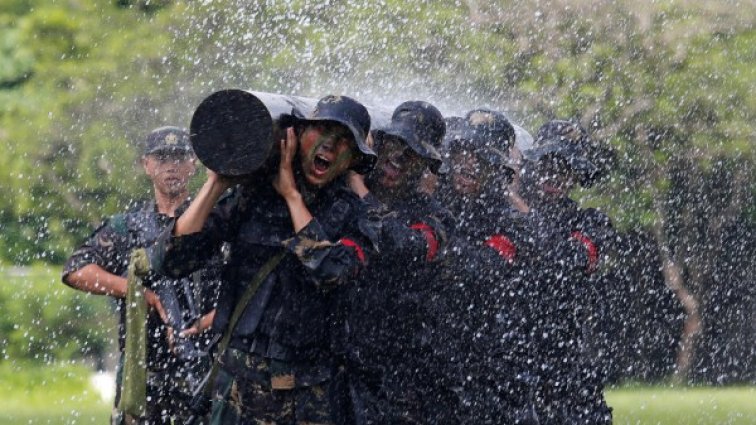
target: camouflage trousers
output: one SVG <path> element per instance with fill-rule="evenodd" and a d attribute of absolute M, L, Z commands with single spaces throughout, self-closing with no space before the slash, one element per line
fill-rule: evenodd
<path fill-rule="evenodd" d="M 211 425 L 286 425 L 290 424 L 325 425 L 333 424 L 329 393 L 329 381 L 303 384 L 296 381 L 295 376 L 280 372 L 275 365 L 271 367 L 270 360 L 254 354 L 244 353 L 237 350 L 228 350 L 222 362 L 222 366 L 216 379 L 214 397 L 212 403 L 212 416 L 210 421 Z"/>

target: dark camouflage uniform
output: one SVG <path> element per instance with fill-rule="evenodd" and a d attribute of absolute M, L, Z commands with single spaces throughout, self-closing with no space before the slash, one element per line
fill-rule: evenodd
<path fill-rule="evenodd" d="M 131 253 L 134 249 L 152 245 L 162 231 L 172 223 L 173 219 L 157 212 L 154 202 L 145 204 L 127 213 L 114 216 L 96 230 L 88 240 L 71 255 L 63 268 L 63 281 L 70 274 L 90 264 L 96 264 L 112 274 L 125 277 Z M 153 313 L 149 316 L 147 325 L 148 411 L 145 420 L 151 423 L 169 423 L 171 417 L 182 418 L 188 415 L 186 408 L 191 392 L 191 382 L 200 378 L 209 363 L 207 356 L 186 362 L 181 361 L 169 352 L 165 327 L 157 314 Z M 212 310 L 217 299 L 218 278 L 213 266 L 200 270 L 193 277 L 174 282 L 182 299 L 191 300 L 202 315 Z M 125 339 L 125 300 L 118 297 L 115 301 L 119 316 L 118 332 L 119 351 L 123 354 Z M 207 351 L 209 337 L 205 335 L 192 339 L 199 350 Z M 122 358 L 120 358 L 117 376 L 115 406 L 119 405 L 120 395 Z M 215 256 L 211 265 L 217 265 L 219 257 Z"/>
<path fill-rule="evenodd" d="M 611 423 L 611 411 L 603 398 L 603 384 L 605 379 L 598 365 L 598 359 L 590 355 L 586 341 L 601 315 L 597 313 L 598 304 L 593 304 L 590 300 L 598 300 L 596 282 L 592 277 L 599 264 L 602 249 L 610 245 L 615 236 L 608 217 L 593 209 L 582 210 L 570 198 L 548 199 L 536 196 L 525 179 L 523 195 L 531 208 L 530 215 L 543 238 L 570 242 L 557 248 L 555 255 L 559 258 L 571 258 L 568 262 L 547 263 L 535 273 L 534 278 L 540 285 L 554 289 L 540 293 L 537 302 L 539 307 L 534 316 L 535 332 L 540 333 L 546 337 L 538 339 L 538 360 L 541 365 L 539 393 L 542 419 L 542 423 L 588 423 L 592 424 Z"/>
<path fill-rule="evenodd" d="M 355 423 L 360 424 L 405 423 L 427 423 L 433 419 L 450 421 L 456 396 L 444 380 L 449 359 L 440 355 L 434 343 L 440 336 L 435 333 L 440 329 L 435 321 L 441 308 L 438 274 L 442 258 L 441 252 L 446 248 L 449 230 L 455 226 L 449 212 L 425 195 L 414 194 L 412 200 L 394 202 L 389 209 L 371 193 L 363 199 L 368 209 L 369 220 L 365 226 L 376 245 L 378 253 L 371 268 L 345 295 L 345 316 L 341 335 L 343 339 L 337 342 L 346 359 L 348 381 Z"/>
<path fill-rule="evenodd" d="M 451 295 L 447 327 L 447 334 L 459 351 L 461 367 L 459 385 L 461 397 L 460 413 L 461 423 L 469 424 L 488 423 L 535 424 L 535 400 L 536 376 L 532 351 L 535 345 L 529 320 L 532 313 L 532 299 L 539 289 L 528 275 L 540 245 L 526 217 L 508 207 L 494 184 L 481 196 L 472 198 L 453 196 L 446 200 L 459 221 L 442 276 Z"/>
<path fill-rule="evenodd" d="M 339 179 L 314 193 L 302 192 L 305 202 L 314 218 L 304 229 L 294 235 L 288 206 L 269 184 L 236 187 L 229 195 L 220 200 L 212 211 L 201 232 L 178 237 L 167 231 L 153 254 L 153 264 L 172 275 L 181 275 L 202 266 L 213 251 L 224 241 L 230 245 L 230 256 L 223 273 L 224 282 L 213 327 L 218 332 L 225 331 L 236 302 L 261 266 L 284 249 L 289 252 L 273 272 L 266 277 L 244 311 L 235 328 L 226 354 L 221 360 L 223 376 L 230 377 L 224 385 L 221 378 L 216 388 L 220 390 L 213 408 L 214 418 L 233 418 L 238 423 L 263 423 L 270 418 L 276 419 L 276 423 L 330 423 L 334 420 L 328 390 L 336 366 L 329 346 L 334 292 L 357 273 L 370 256 L 370 247 L 356 225 L 362 211 L 359 200 L 346 186 L 343 179 Z"/>

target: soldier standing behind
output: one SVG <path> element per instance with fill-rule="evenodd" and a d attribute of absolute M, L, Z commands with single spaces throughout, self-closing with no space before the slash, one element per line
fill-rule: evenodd
<path fill-rule="evenodd" d="M 327 96 L 319 101 L 315 110 L 307 119 L 298 119 L 280 142 L 280 162 L 276 171 L 233 187 L 231 181 L 210 170 L 206 182 L 189 208 L 166 233 L 157 248 L 154 264 L 174 275 L 188 273 L 206 262 L 208 252 L 214 252 L 224 240 L 230 247 L 230 257 L 223 271 L 224 281 L 213 328 L 219 332 L 226 331 L 237 301 L 255 275 L 275 258 L 282 259 L 264 278 L 232 331 L 229 346 L 221 358 L 213 409 L 213 422 L 221 424 L 244 423 L 334 423 L 334 417 L 328 391 L 335 363 L 330 347 L 331 326 L 328 322 L 334 296 L 370 259 L 370 245 L 357 227 L 361 209 L 359 200 L 346 185 L 345 174 L 349 168 L 365 173 L 374 165 L 375 155 L 365 141 L 370 125 L 370 118 L 364 106 L 349 97 Z M 220 199 L 229 187 L 231 192 Z"/>
<path fill-rule="evenodd" d="M 537 332 L 549 337 L 539 339 L 538 349 L 541 372 L 540 396 L 543 402 L 541 411 L 543 422 L 548 424 L 575 423 L 603 424 L 611 422 L 611 410 L 606 404 L 603 394 L 603 377 L 595 359 L 588 354 L 585 340 L 593 307 L 587 300 L 594 299 L 591 275 L 597 270 L 601 257 L 616 239 L 608 217 L 595 209 L 582 209 L 567 196 L 576 183 L 588 187 L 606 172 L 611 158 L 608 150 L 600 148 L 577 123 L 555 120 L 544 124 L 537 133 L 533 148 L 524 152 L 526 162 L 521 175 L 523 197 L 530 207 L 530 215 L 541 234 L 551 240 L 571 240 L 571 244 L 563 244 L 556 255 L 573 258 L 569 263 L 582 267 L 566 269 L 560 274 L 538 272 L 537 277 L 548 290 L 541 292 L 537 300 L 539 304 Z"/>
<path fill-rule="evenodd" d="M 439 281 L 437 277 L 439 262 L 454 223 L 448 211 L 440 206 L 431 196 L 419 190 L 418 185 L 425 172 L 436 173 L 442 162 L 436 147 L 440 145 L 446 128 L 442 115 L 432 104 L 420 101 L 409 101 L 397 106 L 388 127 L 372 131 L 379 159 L 376 169 L 368 177 L 366 186 L 361 176 L 353 175 L 350 181 L 352 189 L 365 201 L 369 219 L 367 223 L 378 252 L 373 266 L 346 295 L 343 349 L 345 353 L 351 398 L 356 424 L 413 423 L 452 423 L 456 396 L 442 379 L 450 362 L 432 343 L 441 337 L 433 334 L 440 329 L 434 319 L 438 317 Z"/>
<path fill-rule="evenodd" d="M 116 299 L 119 316 L 119 349 L 120 353 L 115 405 L 119 405 L 125 331 L 125 310 L 124 301 L 127 283 L 125 277 L 132 250 L 151 245 L 163 229 L 171 223 L 178 209 L 188 201 L 187 183 L 195 171 L 195 158 L 189 144 L 189 134 L 176 127 L 161 127 L 148 134 L 142 152 L 142 166 L 153 184 L 154 200 L 123 214 L 114 216 L 99 228 L 93 234 L 66 262 L 62 278 L 64 283 L 76 289 L 94 294 L 109 295 Z M 165 310 L 155 290 L 147 288 L 145 292 L 146 301 L 153 311 L 148 322 L 148 389 L 148 412 L 145 420 L 151 423 L 167 423 L 186 414 L 185 405 L 190 392 L 184 385 L 188 373 L 200 373 L 201 354 L 192 357 L 188 351 L 206 349 L 204 338 L 194 338 L 181 348 L 189 348 L 178 357 L 171 353 L 167 336 L 169 318 L 177 313 Z M 212 283 L 206 282 L 196 287 L 191 279 L 172 282 L 161 282 L 166 286 L 180 292 L 182 301 L 180 315 L 189 315 L 191 310 L 197 320 L 188 334 L 197 334 L 208 327 L 212 319 L 216 291 Z M 113 422 L 118 423 L 123 420 L 121 413 L 114 409 Z M 178 333 L 184 329 L 174 329 Z"/>
<path fill-rule="evenodd" d="M 532 287 L 523 271 L 531 266 L 534 241 L 526 219 L 508 204 L 505 191 L 514 174 L 509 153 L 515 142 L 515 130 L 503 114 L 485 109 L 478 109 L 468 113 L 448 139 L 449 172 L 440 191 L 444 204 L 449 206 L 457 218 L 458 224 L 442 276 L 452 296 L 447 326 L 449 338 L 459 340 L 463 378 L 460 382 L 462 423 L 489 423 L 538 424 L 534 408 L 534 382 L 531 378 L 531 337 L 526 326 Z"/>

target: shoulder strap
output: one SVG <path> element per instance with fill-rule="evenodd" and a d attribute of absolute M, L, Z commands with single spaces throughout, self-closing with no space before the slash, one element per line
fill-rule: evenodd
<path fill-rule="evenodd" d="M 205 397 L 211 397 L 214 383 L 220 364 L 220 360 L 226 351 L 235 327 L 237 323 L 249 302 L 257 291 L 261 284 L 277 266 L 285 255 L 287 251 L 283 250 L 269 259 L 258 271 L 251 282 L 247 287 L 237 303 L 231 316 L 227 327 L 219 343 L 216 357 L 213 362 L 212 367 L 206 378 L 203 392 Z"/>

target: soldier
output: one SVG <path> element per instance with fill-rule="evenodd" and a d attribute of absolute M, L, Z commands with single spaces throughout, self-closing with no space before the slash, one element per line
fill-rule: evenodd
<path fill-rule="evenodd" d="M 213 327 L 219 332 L 226 331 L 237 300 L 256 274 L 263 279 L 232 331 L 229 347 L 223 354 L 213 402 L 213 421 L 217 423 L 331 423 L 335 421 L 328 390 L 335 365 L 330 346 L 329 316 L 334 296 L 370 259 L 371 245 L 357 227 L 361 207 L 359 198 L 348 188 L 345 178 L 348 169 L 367 173 L 375 163 L 375 154 L 366 142 L 371 120 L 364 106 L 349 97 L 327 96 L 319 101 L 313 113 L 306 119 L 296 119 L 292 127 L 286 129 L 286 139 L 280 141 L 280 162 L 277 171 L 233 186 L 231 180 L 209 170 L 207 180 L 188 209 L 165 234 L 156 250 L 155 265 L 176 276 L 198 268 L 223 240 L 230 244 L 230 256 L 223 270 L 224 282 Z M 257 274 L 262 267 L 272 267 L 271 273 Z"/>
<path fill-rule="evenodd" d="M 351 176 L 351 186 L 367 205 L 369 221 L 366 226 L 371 229 L 378 253 L 371 268 L 346 295 L 347 303 L 344 324 L 345 340 L 341 341 L 344 347 L 355 422 L 361 424 L 453 422 L 455 395 L 443 381 L 443 370 L 450 361 L 439 355 L 432 342 L 440 338 L 434 319 L 438 314 L 439 282 L 436 278 L 441 257 L 454 224 L 449 212 L 438 204 L 427 192 L 418 187 L 426 172 L 436 173 L 443 161 L 435 146 L 440 146 L 445 130 L 442 114 L 432 105 L 421 101 L 407 101 L 398 106 L 393 113 L 390 126 L 373 131 L 378 158 L 377 168 L 367 177 L 367 186 L 361 175 Z"/>
<path fill-rule="evenodd" d="M 534 408 L 534 382 L 529 372 L 531 359 L 528 353 L 532 345 L 526 324 L 530 287 L 528 279 L 522 279 L 522 270 L 527 267 L 533 244 L 525 218 L 507 203 L 506 189 L 514 174 L 509 153 L 515 141 L 515 130 L 503 114 L 488 109 L 477 109 L 468 113 L 448 141 L 449 171 L 441 191 L 444 200 L 459 221 L 449 253 L 448 265 L 443 270 L 444 280 L 456 303 L 450 307 L 449 334 L 461 341 L 458 345 L 468 354 L 460 360 L 464 367 L 460 384 L 462 423 L 510 423 L 527 424 L 538 423 Z"/>
<path fill-rule="evenodd" d="M 552 240 L 571 240 L 571 244 L 562 246 L 558 255 L 566 255 L 574 260 L 571 264 L 585 266 L 565 270 L 561 274 L 541 272 L 537 278 L 553 290 L 541 293 L 539 298 L 538 331 L 549 337 L 539 340 L 538 352 L 542 367 L 540 393 L 543 403 L 541 411 L 544 423 L 611 423 L 611 411 L 603 397 L 603 379 L 595 361 L 586 350 L 585 340 L 593 307 L 585 301 L 594 298 L 591 276 L 597 270 L 601 257 L 616 238 L 608 217 L 594 209 L 582 209 L 567 196 L 575 185 L 589 186 L 607 172 L 611 156 L 608 150 L 600 148 L 577 123 L 555 120 L 547 123 L 539 129 L 532 149 L 523 152 L 526 162 L 522 171 L 522 194 L 530 209 L 530 215 L 541 234 Z"/>
<path fill-rule="evenodd" d="M 188 133 L 176 127 L 160 127 L 147 135 L 142 154 L 142 166 L 153 184 L 154 199 L 126 213 L 115 215 L 99 228 L 93 234 L 67 261 L 63 271 L 62 282 L 76 289 L 95 294 L 108 295 L 115 298 L 120 316 L 119 325 L 119 349 L 121 353 L 117 378 L 115 406 L 119 405 L 125 331 L 125 311 L 124 300 L 127 282 L 125 277 L 132 250 L 151 245 L 163 229 L 171 223 L 177 212 L 188 201 L 187 182 L 195 172 L 195 158 L 189 144 Z M 151 314 L 148 321 L 148 411 L 145 420 L 150 423 L 170 423 L 171 419 L 179 419 L 187 414 L 186 407 L 190 391 L 186 386 L 192 377 L 201 374 L 202 362 L 208 356 L 201 352 L 207 349 L 206 336 L 192 338 L 189 342 L 176 337 L 173 354 L 169 349 L 167 335 L 169 328 L 164 325 L 174 316 L 192 316 L 191 329 L 187 329 L 186 335 L 195 335 L 207 328 L 212 320 L 215 298 L 214 286 L 208 281 L 197 287 L 190 278 L 177 281 L 153 281 L 154 286 L 145 290 L 146 303 L 158 314 Z M 156 292 L 179 294 L 176 312 L 164 307 Z M 120 412 L 114 411 L 113 422 L 122 421 Z M 207 269 L 195 278 L 207 280 Z M 181 333 L 183 328 L 171 329 Z"/>

